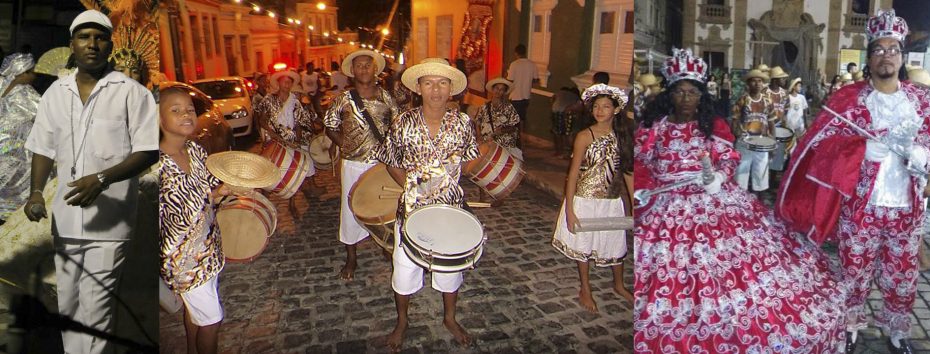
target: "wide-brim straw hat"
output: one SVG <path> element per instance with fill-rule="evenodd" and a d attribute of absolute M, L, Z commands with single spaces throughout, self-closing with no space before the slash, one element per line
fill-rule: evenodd
<path fill-rule="evenodd" d="M 765 81 L 769 80 L 769 77 L 759 69 L 752 69 L 743 77 L 744 81 L 748 81 L 754 78 L 759 78 Z"/>
<path fill-rule="evenodd" d="M 778 78 L 785 78 L 789 77 L 789 74 L 784 71 L 780 66 L 776 66 L 772 68 L 771 69 L 769 73 L 769 77 L 773 79 Z"/>
<path fill-rule="evenodd" d="M 285 77 L 285 76 L 291 78 L 295 84 L 300 82 L 300 76 L 295 72 L 291 70 L 283 70 L 272 74 L 271 79 L 273 82 L 277 82 L 280 78 Z"/>
<path fill-rule="evenodd" d="M 756 69 L 764 73 L 770 71 L 770 69 L 767 65 L 763 63 L 764 64 L 760 64 L 754 69 Z"/>
<path fill-rule="evenodd" d="M 650 73 L 639 75 L 638 82 L 645 87 L 653 86 L 658 84 L 661 83 L 661 82 L 658 77 Z"/>
<path fill-rule="evenodd" d="M 844 82 L 848 82 L 853 81 L 852 75 L 849 73 L 844 73 L 841 77 L 841 81 Z"/>
<path fill-rule="evenodd" d="M 498 77 L 486 83 L 485 88 L 487 92 L 491 91 L 495 85 L 500 84 L 504 84 L 507 88 L 505 93 L 509 93 L 512 89 L 512 82 L 509 81 L 501 77 Z"/>
<path fill-rule="evenodd" d="M 356 57 L 363 56 L 368 56 L 372 57 L 375 64 L 376 64 L 377 68 L 376 72 L 373 74 L 376 76 L 382 72 L 386 65 L 384 57 L 377 53 L 371 50 L 359 49 L 349 54 L 342 62 L 341 66 L 341 70 L 346 76 L 351 77 L 355 77 L 351 70 L 352 66 L 352 62 Z"/>
<path fill-rule="evenodd" d="M 266 158 L 253 153 L 241 151 L 228 151 L 209 155 L 206 161 L 206 166 L 211 173 L 231 188 L 245 189 L 266 188 L 277 184 L 282 178 L 279 168 Z"/>
<path fill-rule="evenodd" d="M 909 81 L 927 86 L 930 86 L 930 73 L 926 70 L 917 66 L 916 68 L 912 68 L 908 70 L 907 74 L 908 74 Z"/>
<path fill-rule="evenodd" d="M 424 76 L 429 76 L 433 75 L 447 78 L 451 80 L 452 86 L 451 95 L 457 95 L 465 90 L 467 83 L 467 79 L 464 73 L 454 67 L 450 66 L 446 60 L 441 58 L 426 58 L 419 63 L 405 70 L 401 78 L 402 84 L 413 92 L 417 92 L 418 79 Z"/>
<path fill-rule="evenodd" d="M 791 81 L 788 87 L 789 91 L 790 90 L 798 83 L 802 82 L 802 79 L 799 77 L 792 80 Z"/>

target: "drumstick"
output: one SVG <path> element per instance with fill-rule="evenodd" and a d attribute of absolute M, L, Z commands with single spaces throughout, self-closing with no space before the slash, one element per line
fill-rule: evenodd
<path fill-rule="evenodd" d="M 487 208 L 491 207 L 491 204 L 486 202 L 468 202 L 466 203 L 469 207 L 476 208 Z"/>
<path fill-rule="evenodd" d="M 383 186 L 382 189 L 383 191 L 388 192 L 398 193 L 402 193 L 404 192 L 403 189 L 399 188 L 396 188 L 387 186 Z"/>

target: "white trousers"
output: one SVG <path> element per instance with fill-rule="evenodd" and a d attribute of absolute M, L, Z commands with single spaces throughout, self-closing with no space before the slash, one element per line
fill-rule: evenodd
<path fill-rule="evenodd" d="M 341 172 L 341 205 L 340 218 L 339 241 L 347 245 L 353 245 L 369 237 L 369 232 L 358 221 L 350 209 L 350 205 L 348 200 L 349 194 L 353 186 L 362 174 L 376 165 L 344 159 L 343 158 Z"/>
<path fill-rule="evenodd" d="M 395 292 L 401 295 L 410 295 L 415 293 L 423 287 L 424 268 L 413 262 L 406 254 L 400 241 L 400 237 L 394 236 L 394 249 L 392 259 L 393 268 L 392 277 L 392 287 Z M 464 278 L 461 271 L 452 273 L 436 272 L 431 272 L 431 285 L 433 289 L 445 293 L 451 293 L 457 291 L 463 282 Z M 395 224 L 395 235 L 400 235 L 400 226 Z"/>
<path fill-rule="evenodd" d="M 750 150 L 742 143 L 738 141 L 737 148 L 741 155 L 741 158 L 735 176 L 736 181 L 742 189 L 746 190 L 751 179 L 753 191 L 763 191 L 769 189 L 769 152 L 762 152 Z"/>
<path fill-rule="evenodd" d="M 56 250 L 67 255 L 72 261 L 67 260 L 60 253 L 55 256 L 59 313 L 89 327 L 109 333 L 113 332 L 114 299 L 108 291 L 116 292 L 121 265 L 125 260 L 123 252 L 127 242 L 121 241 L 92 241 L 58 237 L 53 237 Z M 69 331 L 62 332 L 64 353 L 85 353 L 89 354 L 110 353 L 115 349 L 106 341 L 92 336 Z M 99 280 L 102 284 L 98 284 L 91 276 Z"/>

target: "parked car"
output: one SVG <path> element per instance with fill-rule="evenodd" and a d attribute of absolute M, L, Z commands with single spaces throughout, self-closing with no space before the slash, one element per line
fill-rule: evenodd
<path fill-rule="evenodd" d="M 251 95 L 247 82 L 244 78 L 236 76 L 231 76 L 193 81 L 193 86 L 197 88 L 211 98 L 223 115 L 233 130 L 233 135 L 236 137 L 246 136 L 252 134 L 253 126 L 253 121 Z"/>
<path fill-rule="evenodd" d="M 198 115 L 195 134 L 190 138 L 207 150 L 208 154 L 231 150 L 234 141 L 232 129 L 220 110 L 210 97 L 203 92 L 193 86 L 180 82 L 169 81 L 161 83 L 160 88 L 179 87 L 190 93 L 194 104 L 195 111 Z"/>

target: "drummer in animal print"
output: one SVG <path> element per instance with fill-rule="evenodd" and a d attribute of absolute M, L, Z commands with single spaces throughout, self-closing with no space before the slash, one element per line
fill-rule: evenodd
<path fill-rule="evenodd" d="M 458 183 L 463 162 L 477 158 L 478 151 L 473 127 L 468 116 L 454 109 L 446 109 L 446 104 L 452 94 L 459 94 L 466 88 L 465 74 L 449 65 L 444 59 L 429 58 L 406 70 L 402 77 L 403 84 L 423 97 L 423 106 L 404 112 L 395 118 L 385 140 L 380 160 L 386 164 L 393 179 L 403 186 L 404 191 L 399 201 L 395 235 L 399 235 L 407 215 L 416 209 L 427 205 L 440 204 L 463 207 L 465 202 L 463 190 Z M 411 295 L 422 288 L 424 268 L 411 261 L 401 248 L 399 236 L 394 239 L 392 286 L 395 293 L 395 302 L 398 316 L 395 329 L 388 335 L 388 345 L 394 353 L 401 350 L 408 323 L 407 313 Z M 463 281 L 462 272 L 444 273 L 432 272 L 432 287 L 442 293 L 444 305 L 444 325 L 452 334 L 457 342 L 466 346 L 472 344 L 472 338 L 458 323 L 455 318 L 458 290 Z"/>
<path fill-rule="evenodd" d="M 342 64 L 342 73 L 354 78 L 354 88 L 337 95 L 324 118 L 327 136 L 341 149 L 342 158 L 341 179 L 341 201 L 339 241 L 346 245 L 346 262 L 340 272 L 340 277 L 345 280 L 352 280 L 357 266 L 356 244 L 369 237 L 368 231 L 357 221 L 349 206 L 348 199 L 350 190 L 362 174 L 372 168 L 378 162 L 376 156 L 392 119 L 399 111 L 390 93 L 377 85 L 376 76 L 386 67 L 383 57 L 369 50 L 359 50 L 346 57 Z M 369 120 L 376 126 L 370 127 Z M 363 116 L 362 111 L 367 113 L 368 117 Z"/>
<path fill-rule="evenodd" d="M 215 222 L 215 211 L 211 199 L 231 193 L 206 168 L 205 163 L 207 152 L 201 147 L 187 138 L 195 133 L 197 115 L 188 92 L 180 88 L 168 88 L 160 92 L 159 99 L 161 138 L 158 171 L 160 184 L 159 201 L 160 256 L 160 275 L 170 289 L 181 296 L 185 305 L 184 318 L 189 353 L 216 353 L 218 333 L 223 317 L 223 310 L 218 293 L 218 276 L 225 263 L 220 240 L 220 231 Z"/>
<path fill-rule="evenodd" d="M 769 73 L 770 81 L 766 91 L 774 107 L 774 113 L 777 118 L 775 125 L 778 126 L 784 126 L 785 113 L 789 104 L 788 98 L 790 93 L 785 88 L 789 75 L 779 66 L 774 66 Z"/>
<path fill-rule="evenodd" d="M 523 153 L 517 145 L 519 141 L 519 129 L 520 118 L 513 106 L 507 98 L 513 84 L 508 80 L 501 78 L 497 78 L 488 82 L 485 87 L 491 96 L 491 100 L 479 108 L 475 118 L 475 123 L 477 127 L 478 144 L 492 141 L 508 151 L 518 159 L 523 160 Z M 490 196 L 487 192 L 481 191 L 481 201 L 487 201 Z M 502 204 L 503 200 L 495 200 L 491 205 L 496 207 Z"/>
<path fill-rule="evenodd" d="M 776 116 L 774 112 L 775 107 L 769 96 L 763 92 L 764 82 L 767 78 L 761 71 L 754 69 L 748 72 L 745 78 L 748 88 L 748 92 L 738 99 L 732 110 L 731 130 L 738 139 L 737 148 L 741 155 L 741 159 L 735 177 L 741 188 L 748 189 L 750 180 L 752 184 L 752 191 L 761 192 L 769 188 L 769 152 L 752 151 L 742 139 L 750 135 L 774 136 Z"/>

